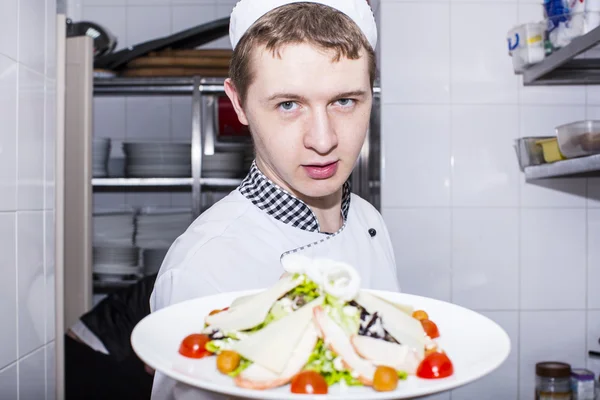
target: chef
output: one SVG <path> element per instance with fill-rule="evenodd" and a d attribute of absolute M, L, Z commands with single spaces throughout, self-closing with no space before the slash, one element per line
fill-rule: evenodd
<path fill-rule="evenodd" d="M 394 254 L 387 229 L 379 212 L 367 202 L 351 192 L 349 178 L 366 137 L 372 105 L 372 90 L 376 69 L 374 51 L 377 39 L 377 30 L 372 11 L 366 0 L 240 0 L 233 10 L 230 22 L 230 38 L 234 50 L 230 67 L 230 78 L 225 81 L 225 90 L 233 105 L 241 123 L 249 126 L 255 148 L 255 160 L 248 174 L 239 187 L 204 213 L 174 242 L 161 267 L 150 302 L 152 312 L 185 300 L 225 292 L 269 287 L 282 276 L 287 257 L 293 254 L 334 259 L 355 266 L 364 288 L 398 291 Z M 152 399 L 221 399 L 215 394 L 203 393 L 172 381 L 158 371 L 155 376 Z"/>

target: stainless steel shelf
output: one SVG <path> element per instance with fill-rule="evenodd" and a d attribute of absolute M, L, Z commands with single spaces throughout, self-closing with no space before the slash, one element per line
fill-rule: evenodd
<path fill-rule="evenodd" d="M 173 96 L 178 95 L 192 95 L 194 86 L 194 77 L 170 78 L 94 78 L 94 96 L 120 96 L 125 95 L 132 96 L 169 95 Z M 224 78 L 203 78 L 200 82 L 200 92 L 204 94 L 224 94 Z"/>
<path fill-rule="evenodd" d="M 545 60 L 527 69 L 523 74 L 523 81 L 525 86 L 558 85 L 571 85 L 600 84 L 600 59 L 573 59 L 577 56 L 592 48 L 600 43 L 600 26 L 588 33 L 573 40 L 570 44 L 548 56 Z"/>
<path fill-rule="evenodd" d="M 123 78 L 118 77 L 114 78 L 94 78 L 94 96 L 145 96 L 158 95 L 163 96 L 167 95 L 172 96 L 182 95 L 189 96 L 193 94 L 194 81 L 194 77 L 170 78 Z M 224 78 L 201 78 L 200 86 L 200 94 L 224 94 Z M 373 90 L 374 95 L 379 96 L 382 92 L 377 82 Z"/>
<path fill-rule="evenodd" d="M 193 178 L 92 178 L 92 185 L 95 187 L 112 187 L 116 188 L 121 187 L 190 187 L 193 183 Z M 241 179 L 217 178 L 200 178 L 200 184 L 202 185 L 212 187 L 236 187 L 241 183 Z"/>
<path fill-rule="evenodd" d="M 600 177 L 600 154 L 591 156 L 566 160 L 553 163 L 527 167 L 524 170 L 525 176 L 527 180 L 534 180 L 561 177 Z"/>

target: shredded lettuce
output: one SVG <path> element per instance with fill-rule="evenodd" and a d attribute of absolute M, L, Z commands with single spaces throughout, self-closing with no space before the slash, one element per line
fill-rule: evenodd
<path fill-rule="evenodd" d="M 336 369 L 334 361 L 337 356 L 334 353 L 327 349 L 322 339 L 319 339 L 307 363 L 303 369 L 306 370 L 314 371 L 322 375 L 329 386 L 340 382 L 343 380 L 349 386 L 362 386 L 362 383 L 358 379 L 354 378 L 348 370 L 344 368 L 340 370 Z"/>
<path fill-rule="evenodd" d="M 293 279 L 303 278 L 303 282 L 299 285 L 286 294 L 286 297 L 293 299 L 300 296 L 303 296 L 305 300 L 305 303 L 311 302 L 320 296 L 321 292 L 319 286 L 314 282 L 310 280 L 304 275 L 296 274 Z"/>
<path fill-rule="evenodd" d="M 344 302 L 339 300 L 332 296 L 326 295 L 325 302 L 325 310 L 330 317 L 349 335 L 355 334 L 359 332 L 361 321 L 360 317 L 361 313 L 360 310 L 356 307 L 348 305 Z"/>
<path fill-rule="evenodd" d="M 236 377 L 253 363 L 249 360 L 244 358 L 241 358 L 240 363 L 236 369 L 231 372 L 230 371 L 227 375 L 231 377 Z"/>

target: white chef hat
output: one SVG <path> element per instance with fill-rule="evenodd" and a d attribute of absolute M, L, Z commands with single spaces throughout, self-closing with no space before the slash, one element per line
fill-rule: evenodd
<path fill-rule="evenodd" d="M 374 50 L 377 42 L 377 29 L 373 13 L 369 5 L 366 0 L 240 0 L 233 9 L 230 21 L 230 38 L 233 49 L 235 48 L 241 38 L 250 27 L 259 19 L 270 11 L 279 7 L 289 4 L 303 2 L 317 3 L 329 6 L 343 13 L 352 19 L 361 30 L 371 45 Z"/>

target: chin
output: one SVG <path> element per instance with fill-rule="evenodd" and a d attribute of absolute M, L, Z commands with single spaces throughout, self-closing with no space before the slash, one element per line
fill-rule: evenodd
<path fill-rule="evenodd" d="M 305 179 L 297 190 L 305 196 L 312 198 L 323 198 L 335 194 L 343 185 L 345 181 L 338 177 L 339 176 L 335 176 L 329 179 L 321 180 Z"/>

